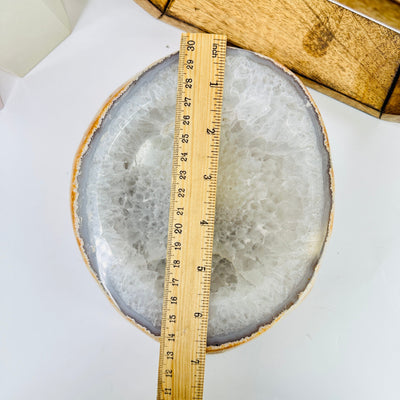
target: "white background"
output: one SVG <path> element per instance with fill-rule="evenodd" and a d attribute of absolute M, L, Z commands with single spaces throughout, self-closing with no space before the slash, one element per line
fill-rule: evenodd
<path fill-rule="evenodd" d="M 23 79 L 0 73 L 0 90 L 6 107 L 0 111 L 0 160 L 1 192 L 0 264 L 1 272 L 0 308 L 0 399 L 155 399 L 159 344 L 124 319 L 115 311 L 85 267 L 73 235 L 69 207 L 69 185 L 74 154 L 87 127 L 109 94 L 124 82 L 156 60 L 178 49 L 181 31 L 154 19 L 130 0 L 65 0 L 74 28 L 72 34 Z M 381 121 L 321 94 L 311 91 L 326 124 L 330 140 L 336 180 L 336 214 L 333 232 L 312 292 L 300 305 L 270 330 L 251 342 L 224 353 L 207 356 L 204 399 L 280 399 L 399 399 L 400 308 L 400 124 Z"/>

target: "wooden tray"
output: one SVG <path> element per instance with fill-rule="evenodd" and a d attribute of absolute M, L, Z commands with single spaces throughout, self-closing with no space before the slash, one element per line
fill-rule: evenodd
<path fill-rule="evenodd" d="M 231 44 L 261 53 L 278 61 L 296 73 L 307 85 L 379 118 L 400 122 L 400 6 L 397 0 L 342 0 L 340 4 L 326 0 L 241 0 L 234 2 L 223 0 L 134 0 L 141 6 L 157 18 L 191 32 L 205 32 L 225 34 Z"/>

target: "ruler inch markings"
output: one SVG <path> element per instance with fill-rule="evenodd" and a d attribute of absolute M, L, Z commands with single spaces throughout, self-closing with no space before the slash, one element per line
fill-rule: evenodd
<path fill-rule="evenodd" d="M 226 39 L 225 35 L 183 33 L 181 38 L 178 71 L 177 99 L 173 158 L 165 282 L 164 286 L 157 396 L 157 400 L 202 400 L 203 394 L 211 273 L 219 146 L 226 48 Z"/>

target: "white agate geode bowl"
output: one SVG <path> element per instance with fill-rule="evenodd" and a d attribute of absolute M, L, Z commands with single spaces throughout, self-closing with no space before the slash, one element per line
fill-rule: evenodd
<path fill-rule="evenodd" d="M 228 48 L 227 52 L 222 120 L 208 335 L 208 350 L 220 350 L 243 342 L 265 330 L 305 294 L 315 272 L 331 227 L 333 202 L 333 180 L 327 136 L 319 114 L 306 89 L 293 74 L 273 61 L 245 50 Z M 72 185 L 72 210 L 75 233 L 84 259 L 114 305 L 128 318 L 153 336 L 160 335 L 164 273 L 167 236 L 178 61 L 177 53 L 157 63 L 118 90 L 108 101 L 92 124 L 82 142 L 75 160 Z"/>

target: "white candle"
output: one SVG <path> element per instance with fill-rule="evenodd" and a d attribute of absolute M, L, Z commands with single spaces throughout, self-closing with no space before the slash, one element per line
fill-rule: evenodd
<path fill-rule="evenodd" d="M 24 76 L 39 62 L 46 56 L 62 41 L 70 34 L 71 30 L 68 18 L 61 0 L 0 0 L 0 25 L 2 34 L 0 36 L 0 68 L 20 76 Z"/>

